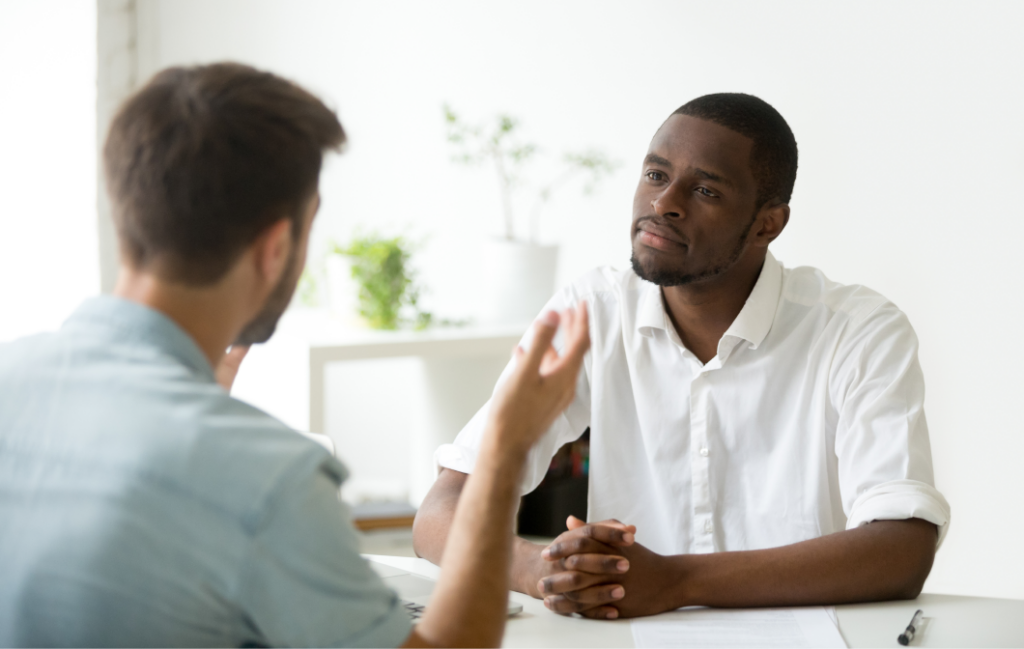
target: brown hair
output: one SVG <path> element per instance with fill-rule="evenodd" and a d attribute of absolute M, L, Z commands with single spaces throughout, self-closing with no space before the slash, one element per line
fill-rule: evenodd
<path fill-rule="evenodd" d="M 346 135 L 334 112 L 308 91 L 283 78 L 241 64 L 223 63 L 192 67 L 174 67 L 161 71 L 122 105 L 112 122 L 103 153 L 106 179 L 123 258 L 135 268 L 150 270 L 165 280 L 194 285 L 210 285 L 222 277 L 246 247 L 271 224 L 285 217 L 292 219 L 296 234 L 301 230 L 302 206 L 316 190 L 324 151 L 341 149 Z"/>

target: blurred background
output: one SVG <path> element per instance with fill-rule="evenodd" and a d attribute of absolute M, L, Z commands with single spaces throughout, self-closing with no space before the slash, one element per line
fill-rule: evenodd
<path fill-rule="evenodd" d="M 814 265 L 838 282 L 865 284 L 883 293 L 908 314 L 920 338 L 937 485 L 952 504 L 953 523 L 925 591 L 1024 599 L 1024 564 L 1017 551 L 1024 532 L 1024 426 L 1019 409 L 1024 353 L 1020 340 L 1024 302 L 1017 293 L 1024 274 L 1024 181 L 1024 4 L 1015 2 L 530 2 L 348 2 L 224 0 L 5 0 L 0 3 L 0 342 L 58 326 L 81 300 L 111 287 L 117 268 L 107 205 L 97 175 L 97 150 L 116 104 L 157 70 L 170 65 L 235 60 L 285 75 L 314 91 L 337 110 L 351 139 L 344 155 L 328 161 L 321 180 L 322 208 L 314 229 L 308 279 L 273 344 L 255 351 L 239 377 L 238 394 L 295 426 L 329 434 L 353 472 L 352 500 L 417 502 L 431 474 L 429 450 L 453 436 L 487 397 L 512 343 L 527 322 L 520 314 L 496 314 L 487 299 L 510 273 L 496 266 L 510 206 L 515 240 L 558 250 L 538 290 L 563 284 L 594 266 L 628 264 L 630 205 L 643 154 L 657 126 L 679 105 L 706 92 L 739 91 L 762 96 L 785 116 L 797 137 L 801 159 L 789 226 L 772 250 L 787 266 Z M 420 295 L 416 309 L 433 315 L 433 328 L 376 333 L 339 306 L 354 293 L 329 281 L 329 252 L 368 235 L 402 239 Z M 472 127 L 500 130 L 502 114 L 511 118 L 503 154 L 515 158 L 508 202 L 491 158 L 469 165 L 454 161 L 473 142 Z M 444 114 L 447 104 L 465 129 L 461 142 Z M 469 339 L 475 356 L 445 356 Z M 588 154 L 600 168 L 579 163 Z"/>

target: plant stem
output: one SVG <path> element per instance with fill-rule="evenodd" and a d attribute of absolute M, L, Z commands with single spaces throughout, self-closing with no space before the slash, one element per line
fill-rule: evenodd
<path fill-rule="evenodd" d="M 503 153 L 498 146 L 494 145 L 489 148 L 489 153 L 493 160 L 499 177 L 499 181 L 505 224 L 506 239 L 510 240 L 514 240 L 514 224 L 511 197 L 511 182 L 504 164 Z"/>

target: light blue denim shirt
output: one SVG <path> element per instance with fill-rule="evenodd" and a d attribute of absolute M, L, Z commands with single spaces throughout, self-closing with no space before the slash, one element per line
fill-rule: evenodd
<path fill-rule="evenodd" d="M 215 381 L 211 367 L 192 339 L 164 315 L 140 305 L 109 296 L 86 301 L 59 331 L 0 345 L 0 646 L 241 646 L 245 645 L 396 646 L 403 642 L 412 628 L 400 604 L 359 555 L 357 537 L 337 490 L 347 470 L 323 449 L 266 414 L 229 396 Z"/>

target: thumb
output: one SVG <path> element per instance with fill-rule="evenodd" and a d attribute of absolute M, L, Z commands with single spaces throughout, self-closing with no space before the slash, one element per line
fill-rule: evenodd
<path fill-rule="evenodd" d="M 573 530 L 582 527 L 586 525 L 585 521 L 582 520 L 572 515 L 567 518 L 566 525 L 569 530 Z"/>

